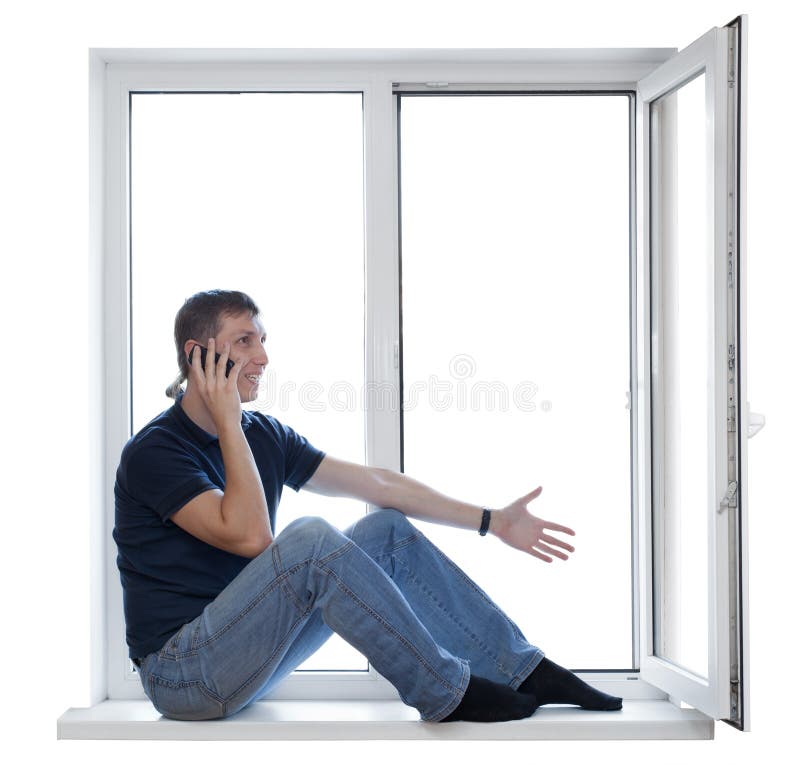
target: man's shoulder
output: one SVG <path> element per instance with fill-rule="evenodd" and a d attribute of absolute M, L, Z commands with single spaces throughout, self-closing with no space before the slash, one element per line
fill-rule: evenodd
<path fill-rule="evenodd" d="M 123 448 L 121 457 L 123 461 L 141 449 L 162 444 L 175 444 L 179 439 L 179 426 L 173 415 L 173 408 L 170 407 L 153 418 L 128 440 Z"/>
<path fill-rule="evenodd" d="M 295 431 L 289 426 L 283 423 L 274 416 L 253 410 L 243 410 L 243 421 L 246 425 L 247 436 L 251 443 L 255 441 L 268 441 L 276 447 L 285 452 L 295 436 Z"/>
<path fill-rule="evenodd" d="M 253 427 L 260 430 L 265 430 L 276 433 L 285 431 L 286 427 L 278 419 L 271 415 L 255 410 L 243 410 L 243 421 L 247 424 L 248 428 Z"/>

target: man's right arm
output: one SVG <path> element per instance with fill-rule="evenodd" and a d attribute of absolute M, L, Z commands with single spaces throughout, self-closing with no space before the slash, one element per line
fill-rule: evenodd
<path fill-rule="evenodd" d="M 214 342 L 210 340 L 206 371 L 200 367 L 199 354 L 195 355 L 192 366 L 195 373 L 198 387 L 215 423 L 225 470 L 225 490 L 214 489 L 201 493 L 172 515 L 171 520 L 184 530 L 205 542 L 226 551 L 248 558 L 256 557 L 271 544 L 273 537 L 263 485 L 250 448 L 241 426 L 241 406 L 236 386 L 241 364 L 237 362 L 226 378 L 224 371 L 229 351 L 226 344 L 217 366 L 211 361 L 214 357 Z"/>
<path fill-rule="evenodd" d="M 215 489 L 204 492 L 194 498 L 171 516 L 171 520 L 185 531 L 213 546 L 246 558 L 255 558 L 270 545 L 273 539 L 264 491 L 252 454 L 241 427 L 237 425 L 238 432 L 220 433 L 220 442 L 226 473 L 225 492 Z"/>

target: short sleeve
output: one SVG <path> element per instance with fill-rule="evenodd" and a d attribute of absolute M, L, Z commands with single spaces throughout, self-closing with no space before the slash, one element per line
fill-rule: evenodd
<path fill-rule="evenodd" d="M 195 497 L 207 490 L 220 488 L 210 478 L 197 459 L 177 444 L 163 443 L 149 443 L 145 441 L 139 444 L 120 465 L 118 482 L 134 501 L 153 510 L 164 521 Z"/>
<path fill-rule="evenodd" d="M 285 474 L 284 483 L 297 492 L 306 483 L 316 470 L 326 454 L 309 443 L 307 439 L 288 426 L 282 425 L 284 434 Z"/>

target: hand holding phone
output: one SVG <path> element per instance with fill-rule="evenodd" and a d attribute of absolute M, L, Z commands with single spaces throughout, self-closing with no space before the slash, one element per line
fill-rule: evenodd
<path fill-rule="evenodd" d="M 201 366 L 205 371 L 208 348 L 196 344 L 191 350 L 188 356 L 188 360 L 190 365 L 192 364 L 193 354 L 196 348 L 200 348 L 200 360 Z M 231 370 L 236 363 L 229 358 L 226 364 L 225 376 L 228 377 Z M 215 363 L 218 363 L 221 357 L 219 353 L 215 353 Z"/>

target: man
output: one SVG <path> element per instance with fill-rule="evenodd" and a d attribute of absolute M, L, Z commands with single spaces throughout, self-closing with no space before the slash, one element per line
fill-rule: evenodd
<path fill-rule="evenodd" d="M 554 557 L 565 560 L 574 548 L 552 533 L 574 535 L 572 529 L 535 518 L 526 508 L 542 488 L 494 511 L 448 498 L 406 475 L 347 462 L 325 454 L 275 418 L 242 410 L 241 403 L 254 400 L 268 359 L 258 307 L 243 293 L 214 290 L 189 297 L 176 316 L 175 337 L 180 376 L 167 391 L 177 401 L 125 444 L 117 474 L 115 539 L 123 588 L 129 653 L 138 667 L 146 694 L 163 715 L 186 720 L 225 718 L 264 695 L 320 646 L 335 631 L 364 654 L 426 721 L 522 719 L 546 703 L 572 703 L 591 709 L 620 709 L 622 700 L 596 691 L 566 670 L 550 662 L 473 582 L 407 521 L 408 516 L 493 534 L 509 545 L 550 563 Z M 276 537 L 272 535 L 283 484 L 329 496 L 347 496 L 385 509 L 370 513 L 342 533 L 320 518 L 299 518 Z"/>

